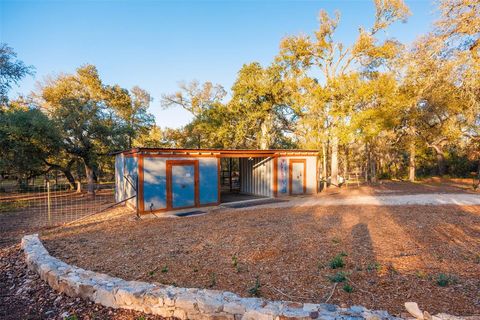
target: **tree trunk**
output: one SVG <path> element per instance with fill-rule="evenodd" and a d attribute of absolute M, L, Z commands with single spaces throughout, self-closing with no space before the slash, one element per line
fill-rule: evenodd
<path fill-rule="evenodd" d="M 322 156 L 323 160 L 322 167 L 322 175 L 323 185 L 323 189 L 324 191 L 327 187 L 327 152 L 325 144 L 325 142 L 323 142 L 322 145 Z"/>
<path fill-rule="evenodd" d="M 89 161 L 84 160 L 86 176 L 87 178 L 87 190 L 88 194 L 94 196 L 95 194 L 95 182 L 93 165 L 88 162 Z"/>
<path fill-rule="evenodd" d="M 415 168 L 416 170 L 415 163 L 415 156 L 416 150 L 414 141 L 413 143 L 412 141 L 410 146 L 409 163 L 409 181 L 414 182 L 415 180 Z"/>
<path fill-rule="evenodd" d="M 444 176 L 446 173 L 445 157 L 443 151 L 439 146 L 435 145 L 431 145 L 431 147 L 435 150 L 436 154 L 437 163 L 438 171 L 439 176 Z"/>
<path fill-rule="evenodd" d="M 477 174 L 479 182 L 480 182 L 480 159 L 479 159 L 477 171 Z"/>
<path fill-rule="evenodd" d="M 349 162 L 349 151 L 347 145 L 344 150 L 345 150 L 345 155 L 343 167 L 343 173 L 344 183 L 346 183 L 347 178 L 348 180 Z"/>
<path fill-rule="evenodd" d="M 272 120 L 272 115 L 268 114 L 265 119 L 261 124 L 261 130 L 260 145 L 260 149 L 264 150 L 270 148 L 272 144 L 272 137 L 271 133 L 273 125 Z"/>
<path fill-rule="evenodd" d="M 338 137 L 334 136 L 333 135 L 332 141 L 331 168 L 331 184 L 338 187 L 338 146 L 339 140 L 338 142 Z"/>
<path fill-rule="evenodd" d="M 371 183 L 371 177 L 372 179 L 371 170 L 371 157 L 370 150 L 368 142 L 367 141 L 365 146 L 367 159 L 366 172 L 366 179 L 367 183 Z"/>
<path fill-rule="evenodd" d="M 374 161 L 371 161 L 371 181 L 372 183 L 376 183 L 377 181 L 377 163 L 375 158 Z"/>
<path fill-rule="evenodd" d="M 68 182 L 69 186 L 71 190 L 75 189 L 75 181 L 74 177 L 69 169 L 65 169 L 61 170 L 65 176 Z"/>

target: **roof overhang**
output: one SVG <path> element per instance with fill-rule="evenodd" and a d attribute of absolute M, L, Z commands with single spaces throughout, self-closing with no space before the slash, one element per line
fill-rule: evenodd
<path fill-rule="evenodd" d="M 264 150 L 256 149 L 193 149 L 167 148 L 135 148 L 129 150 L 121 151 L 113 153 L 113 155 L 119 154 L 128 155 L 132 155 L 141 154 L 145 155 L 172 156 L 176 155 L 180 156 L 184 155 L 195 156 L 214 156 L 224 158 L 256 157 L 290 156 L 317 156 L 320 150 L 302 149 L 268 149 Z"/>

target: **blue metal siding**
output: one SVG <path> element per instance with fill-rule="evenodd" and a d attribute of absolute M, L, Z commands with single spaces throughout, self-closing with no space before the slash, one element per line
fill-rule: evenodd
<path fill-rule="evenodd" d="M 138 163 L 137 158 L 133 157 L 124 157 L 124 199 L 129 198 L 136 195 L 136 191 L 135 190 L 137 182 L 138 176 Z M 136 204 L 136 199 L 135 198 L 128 200 L 128 203 L 135 206 Z"/>
<path fill-rule="evenodd" d="M 144 205 L 145 211 L 155 210 L 162 209 L 166 208 L 166 164 L 165 159 L 159 158 L 151 158 L 145 157 L 143 161 L 144 179 L 143 191 L 144 197 Z"/>
<path fill-rule="evenodd" d="M 119 202 L 123 200 L 125 195 L 124 180 L 124 169 L 123 171 L 124 163 L 124 157 L 122 154 L 118 154 L 115 158 L 115 202 Z"/>
<path fill-rule="evenodd" d="M 167 208 L 166 197 L 166 160 L 199 160 L 199 201 L 201 205 L 216 203 L 218 200 L 218 170 L 216 158 L 185 158 L 180 157 L 171 158 L 149 157 L 146 155 L 143 162 L 144 174 L 144 205 L 145 211 L 163 209 Z M 187 206 L 186 204 L 182 205 L 175 200 L 174 193 L 174 185 L 172 185 L 172 195 L 173 207 Z M 190 183 L 194 188 L 194 179 Z M 173 179 L 173 171 L 172 176 Z"/>
<path fill-rule="evenodd" d="M 204 158 L 199 160 L 199 192 L 200 204 L 208 204 L 217 203 L 218 199 L 218 163 L 216 158 Z"/>
<path fill-rule="evenodd" d="M 136 180 L 138 176 L 138 168 L 137 159 L 132 157 L 126 157 L 122 154 L 118 154 L 115 159 L 115 198 L 116 202 L 119 202 L 136 195 L 135 189 L 132 185 L 136 185 Z M 136 204 L 136 199 L 135 198 L 128 200 L 128 204 L 135 206 Z"/>

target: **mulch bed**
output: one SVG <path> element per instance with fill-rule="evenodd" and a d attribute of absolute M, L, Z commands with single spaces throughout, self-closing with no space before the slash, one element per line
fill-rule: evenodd
<path fill-rule="evenodd" d="M 417 301 L 421 309 L 433 314 L 443 312 L 459 315 L 480 314 L 480 206 L 447 206 L 405 206 L 391 207 L 369 206 L 349 206 L 246 210 L 222 209 L 206 215 L 180 218 L 146 219 L 137 221 L 124 217 L 44 232 L 42 238 L 48 250 L 55 256 L 77 266 L 130 280 L 139 280 L 189 287 L 200 287 L 232 291 L 243 296 L 259 295 L 265 298 L 319 303 L 324 302 L 350 306 L 360 304 L 372 309 L 383 309 L 397 315 L 405 311 L 403 305 L 406 301 Z M 340 255 L 345 265 L 332 270 L 332 260 Z M 335 278 L 347 280 L 336 285 L 331 281 Z"/>
<path fill-rule="evenodd" d="M 117 319 L 121 320 L 132 319 L 165 319 L 161 317 L 148 315 L 138 312 L 126 310 L 116 310 L 111 308 L 107 308 L 78 298 L 72 298 L 54 291 L 34 273 L 27 270 L 23 254 L 18 245 L 4 249 L 0 249 L 0 319 L 10 320 L 8 319 L 68 319 L 72 320 L 77 319 Z"/>

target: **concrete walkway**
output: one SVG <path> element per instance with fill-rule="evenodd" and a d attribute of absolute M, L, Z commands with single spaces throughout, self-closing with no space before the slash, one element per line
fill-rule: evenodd
<path fill-rule="evenodd" d="M 400 195 L 390 195 L 372 196 L 368 195 L 362 196 L 347 196 L 340 198 L 331 198 L 327 196 L 323 197 L 308 196 L 300 197 L 288 197 L 290 201 L 266 204 L 242 209 L 243 210 L 263 208 L 281 208 L 296 207 L 319 206 L 355 205 L 372 205 L 391 206 L 414 205 L 480 205 L 480 194 L 458 193 L 459 194 L 447 193 L 430 193 L 428 194 Z"/>

